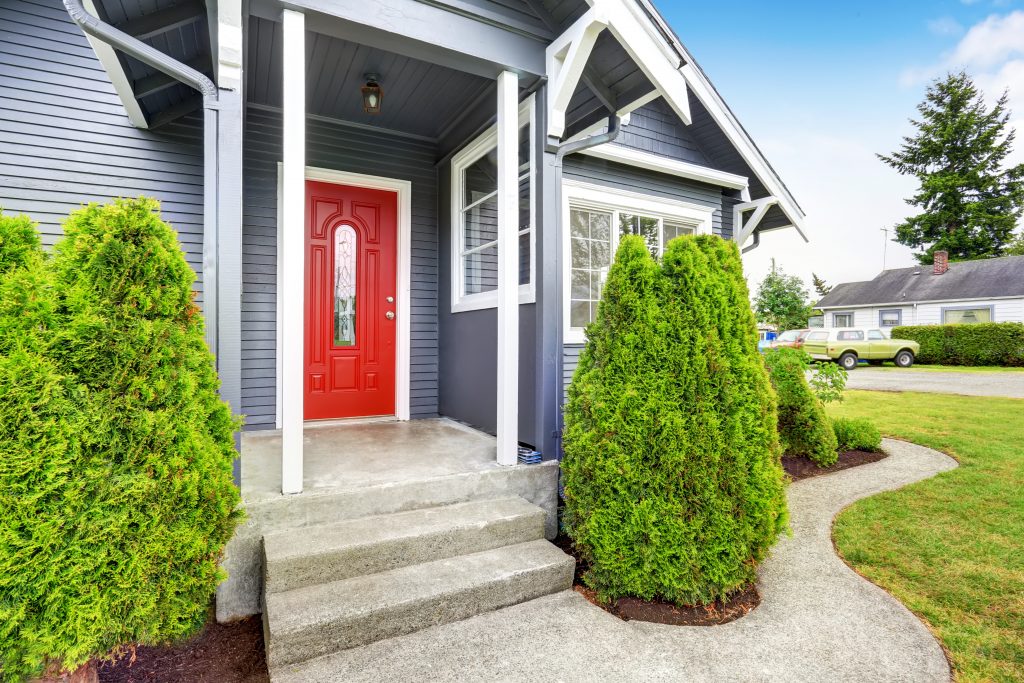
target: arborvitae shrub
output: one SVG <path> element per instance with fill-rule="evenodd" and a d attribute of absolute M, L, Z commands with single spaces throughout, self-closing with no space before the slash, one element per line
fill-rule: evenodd
<path fill-rule="evenodd" d="M 23 215 L 10 216 L 4 214 L 0 208 L 0 273 L 6 272 L 13 268 L 26 265 L 30 259 L 41 256 L 41 242 L 36 228 L 31 219 Z"/>
<path fill-rule="evenodd" d="M 838 451 L 858 450 L 872 452 L 881 451 L 881 436 L 877 427 L 867 419 L 859 418 L 853 418 L 833 417 L 832 425 L 838 444 Z"/>
<path fill-rule="evenodd" d="M 770 378 L 778 397 L 778 429 L 782 442 L 783 451 L 788 455 L 806 457 L 822 467 L 834 464 L 838 458 L 836 436 L 823 406 L 809 386 L 805 374 L 810 362 L 809 356 L 802 350 L 787 348 L 769 350 L 764 356 Z"/>
<path fill-rule="evenodd" d="M 232 481 L 236 421 L 218 395 L 218 380 L 203 335 L 203 320 L 191 298 L 194 275 L 185 261 L 173 230 L 159 218 L 156 201 L 141 199 L 85 207 L 67 220 L 54 256 L 39 267 L 56 301 L 55 311 L 42 306 L 46 323 L 28 328 L 47 342 L 29 338 L 25 325 L 13 324 L 26 343 L 12 344 L 0 367 L 0 449 L 0 645 L 2 678 L 16 680 L 55 662 L 69 670 L 130 643 L 157 644 L 189 636 L 206 621 L 211 598 L 221 575 L 217 561 L 238 520 L 238 493 Z M 11 326 L 11 306 L 0 310 L 0 327 Z"/>
<path fill-rule="evenodd" d="M 754 580 L 756 567 L 787 523 L 774 400 L 757 348 L 756 328 L 736 246 L 712 236 L 678 238 L 670 243 L 662 266 L 654 261 L 640 237 L 624 237 L 606 281 L 595 322 L 587 330 L 588 340 L 572 382 L 565 417 L 563 473 L 565 486 L 566 528 L 589 568 L 583 579 L 604 599 L 633 596 L 685 604 L 705 603 L 730 595 Z"/>

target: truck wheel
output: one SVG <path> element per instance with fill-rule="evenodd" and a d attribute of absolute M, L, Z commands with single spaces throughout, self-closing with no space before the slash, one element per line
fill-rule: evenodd
<path fill-rule="evenodd" d="M 854 370 L 858 364 L 858 358 L 855 353 L 850 352 L 846 352 L 839 357 L 838 362 L 845 370 L 850 371 Z"/>
<path fill-rule="evenodd" d="M 894 359 L 894 363 L 899 367 L 906 368 L 911 367 L 914 361 L 914 356 L 912 352 L 908 350 L 898 352 Z"/>

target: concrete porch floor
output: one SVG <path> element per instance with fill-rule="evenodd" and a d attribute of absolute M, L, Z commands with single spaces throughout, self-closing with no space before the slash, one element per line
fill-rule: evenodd
<path fill-rule="evenodd" d="M 496 461 L 495 437 L 448 419 L 438 418 L 407 421 L 357 421 L 327 425 L 308 424 L 304 431 L 304 493 L 324 493 L 501 468 Z M 247 503 L 281 497 L 281 473 L 282 439 L 280 430 L 244 433 L 242 441 L 242 496 Z"/>

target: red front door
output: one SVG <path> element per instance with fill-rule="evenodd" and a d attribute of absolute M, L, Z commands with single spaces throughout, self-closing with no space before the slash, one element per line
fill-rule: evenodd
<path fill-rule="evenodd" d="M 391 192 L 312 181 L 306 181 L 306 253 L 305 419 L 320 419 L 395 414 L 397 211 L 397 195 Z"/>

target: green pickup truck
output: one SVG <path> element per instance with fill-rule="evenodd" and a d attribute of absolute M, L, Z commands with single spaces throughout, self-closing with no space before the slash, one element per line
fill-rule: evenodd
<path fill-rule="evenodd" d="M 848 371 L 856 368 L 860 360 L 865 360 L 872 364 L 880 364 L 884 361 L 890 360 L 900 367 L 911 367 L 919 350 L 919 343 L 910 340 L 890 339 L 879 329 L 861 328 L 837 328 L 826 330 L 814 330 L 805 337 L 802 349 L 817 360 L 835 360 Z"/>

